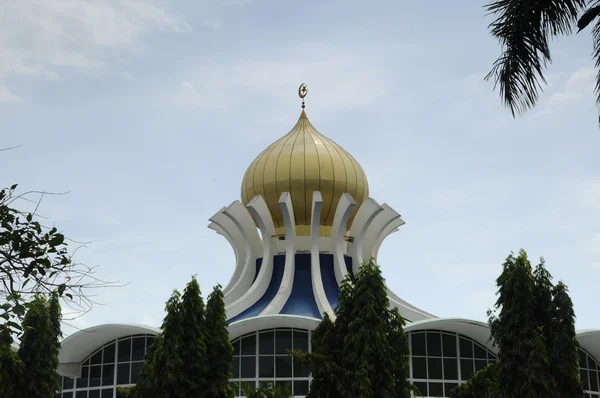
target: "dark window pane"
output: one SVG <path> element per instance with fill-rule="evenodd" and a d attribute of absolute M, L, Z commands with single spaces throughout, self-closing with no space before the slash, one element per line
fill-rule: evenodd
<path fill-rule="evenodd" d="M 482 347 L 478 344 L 475 343 L 474 346 L 474 357 L 476 358 L 487 359 L 487 351 Z"/>
<path fill-rule="evenodd" d="M 71 392 L 66 392 L 62 394 L 62 397 L 65 398 L 73 398 L 73 393 Z"/>
<path fill-rule="evenodd" d="M 113 389 L 103 389 L 102 392 L 102 398 L 113 398 Z"/>
<path fill-rule="evenodd" d="M 586 370 L 580 370 L 581 374 L 581 378 L 583 383 L 584 389 L 585 390 L 589 390 L 588 373 L 588 371 Z"/>
<path fill-rule="evenodd" d="M 487 360 L 476 359 L 475 362 L 475 372 L 476 372 L 483 369 L 487 366 Z"/>
<path fill-rule="evenodd" d="M 444 380 L 458 380 L 458 364 L 457 359 L 453 358 L 444 358 L 443 362 L 444 366 Z"/>
<path fill-rule="evenodd" d="M 599 391 L 598 387 L 597 372 L 595 371 L 591 371 L 589 372 L 590 384 L 590 390 L 593 391 Z"/>
<path fill-rule="evenodd" d="M 489 352 L 488 353 L 488 357 L 489 359 L 494 361 L 495 363 L 496 357 L 493 353 Z"/>
<path fill-rule="evenodd" d="M 444 383 L 445 393 L 444 397 L 445 396 L 446 397 L 450 396 L 451 391 L 459 385 L 456 383 Z"/>
<path fill-rule="evenodd" d="M 460 340 L 459 344 L 460 356 L 463 358 L 472 358 L 473 356 L 473 346 L 472 341 L 465 339 L 461 337 Z"/>
<path fill-rule="evenodd" d="M 287 354 L 287 350 L 292 350 L 292 331 L 284 331 L 276 330 L 276 354 Z"/>
<path fill-rule="evenodd" d="M 101 379 L 101 375 L 102 367 L 100 366 L 91 366 L 90 369 L 90 373 L 89 386 L 91 387 L 95 387 L 100 386 Z"/>
<path fill-rule="evenodd" d="M 254 357 L 242 357 L 241 360 L 241 378 L 254 378 L 256 374 L 256 358 Z"/>
<path fill-rule="evenodd" d="M 117 384 L 120 385 L 129 384 L 130 367 L 130 363 L 125 363 L 121 364 L 118 364 L 117 373 Z"/>
<path fill-rule="evenodd" d="M 91 364 L 101 364 L 102 362 L 102 350 L 99 350 L 98 352 L 94 354 L 91 358 Z"/>
<path fill-rule="evenodd" d="M 242 338 L 241 345 L 241 354 L 244 355 L 255 355 L 256 353 L 256 337 L 253 333 L 252 335 Z"/>
<path fill-rule="evenodd" d="M 269 332 L 264 332 L 259 334 L 259 354 L 263 354 L 274 355 L 275 334 L 273 330 Z"/>
<path fill-rule="evenodd" d="M 66 390 L 73 389 L 74 383 L 74 379 L 69 377 L 64 377 L 63 380 L 63 390 Z"/>
<path fill-rule="evenodd" d="M 427 382 L 414 382 L 414 386 L 419 390 L 420 394 L 420 396 L 428 396 Z"/>
<path fill-rule="evenodd" d="M 277 381 L 276 380 L 275 385 L 280 388 L 284 388 L 287 387 L 287 392 L 291 393 L 292 391 L 292 381 L 284 380 L 286 381 Z"/>
<path fill-rule="evenodd" d="M 239 339 L 232 341 L 232 344 L 234 348 L 234 355 L 240 355 L 240 339 Z"/>
<path fill-rule="evenodd" d="M 131 384 L 135 384 L 139 381 L 141 368 L 142 368 L 143 362 L 132 362 L 131 365 Z"/>
<path fill-rule="evenodd" d="M 444 395 L 443 388 L 443 383 L 438 383 L 432 382 L 430 383 L 429 384 L 429 396 L 434 397 L 441 397 Z"/>
<path fill-rule="evenodd" d="M 471 359 L 460 359 L 461 373 L 461 379 L 466 381 L 467 380 L 473 375 L 473 360 Z"/>
<path fill-rule="evenodd" d="M 112 343 L 104 348 L 104 352 L 103 363 L 114 363 L 115 359 L 115 343 Z"/>
<path fill-rule="evenodd" d="M 79 391 L 77 392 L 76 393 L 76 398 L 87 398 L 87 391 Z"/>
<path fill-rule="evenodd" d="M 413 374 L 413 378 L 416 379 L 427 379 L 427 375 L 426 358 L 414 357 L 412 358 Z"/>
<path fill-rule="evenodd" d="M 240 358 L 238 357 L 234 357 L 232 363 L 232 377 L 235 378 L 239 378 L 240 370 L 239 368 L 240 364 Z"/>
<path fill-rule="evenodd" d="M 309 373 L 307 369 L 302 366 L 296 358 L 294 358 L 293 361 L 293 367 L 294 365 L 293 373 L 293 377 L 308 377 Z"/>
<path fill-rule="evenodd" d="M 441 336 L 439 332 L 428 332 L 427 335 L 427 350 L 428 356 L 441 356 Z"/>
<path fill-rule="evenodd" d="M 131 339 L 126 339 L 118 342 L 118 360 L 119 362 L 123 362 L 130 361 L 131 347 Z"/>
<path fill-rule="evenodd" d="M 446 357 L 455 357 L 457 356 L 457 352 L 456 337 L 455 335 L 445 334 L 446 333 L 442 334 L 443 352 L 443 356 Z"/>
<path fill-rule="evenodd" d="M 276 356 L 276 378 L 287 377 L 292 377 L 292 356 Z"/>
<path fill-rule="evenodd" d="M 100 390 L 91 390 L 90 389 L 88 398 L 100 398 Z"/>
<path fill-rule="evenodd" d="M 428 379 L 443 379 L 442 372 L 442 359 L 440 358 L 428 358 Z"/>
<path fill-rule="evenodd" d="M 294 395 L 299 395 L 303 396 L 308 394 L 309 386 L 309 382 L 307 381 L 294 381 L 293 385 L 294 387 L 294 392 L 293 390 Z"/>
<path fill-rule="evenodd" d="M 596 370 L 597 368 L 596 362 L 590 357 L 588 357 L 588 368 Z"/>
<path fill-rule="evenodd" d="M 426 355 L 425 344 L 425 334 L 423 333 L 412 333 L 411 336 L 411 351 L 412 355 L 419 356 L 424 356 Z"/>
<path fill-rule="evenodd" d="M 84 388 L 88 386 L 89 368 L 90 367 L 82 367 L 82 371 L 81 378 L 78 378 L 76 382 L 76 387 L 79 388 Z"/>
<path fill-rule="evenodd" d="M 145 338 L 141 337 L 142 338 L 138 337 L 133 339 L 132 357 L 132 361 L 137 361 L 142 360 L 144 359 L 145 349 Z"/>
<path fill-rule="evenodd" d="M 114 385 L 114 375 L 115 365 L 113 364 L 109 364 L 107 365 L 103 365 L 102 385 L 105 386 Z"/>
<path fill-rule="evenodd" d="M 579 352 L 579 357 L 580 367 L 583 368 L 587 368 L 587 356 L 584 351 L 580 349 Z"/>
<path fill-rule="evenodd" d="M 272 356 L 260 356 L 259 359 L 259 377 L 273 377 L 275 376 L 275 372 L 274 357 Z"/>
<path fill-rule="evenodd" d="M 86 360 L 82 365 L 85 365 L 83 366 L 88 365 L 89 365 L 89 358 L 87 359 Z"/>
<path fill-rule="evenodd" d="M 309 337 L 307 332 L 295 331 L 293 332 L 293 336 L 294 342 L 293 340 L 294 349 L 298 349 L 303 351 L 308 352 L 308 341 Z"/>
<path fill-rule="evenodd" d="M 146 348 L 147 346 L 146 350 L 151 346 L 154 341 L 154 337 L 153 336 L 149 336 L 147 337 Z"/>

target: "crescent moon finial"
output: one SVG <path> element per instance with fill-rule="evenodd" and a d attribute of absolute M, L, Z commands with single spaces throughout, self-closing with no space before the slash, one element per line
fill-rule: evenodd
<path fill-rule="evenodd" d="M 298 92 L 299 97 L 302 99 L 302 107 L 304 110 L 305 106 L 305 103 L 304 98 L 306 97 L 307 93 L 308 92 L 306 83 L 302 83 L 299 87 Z"/>

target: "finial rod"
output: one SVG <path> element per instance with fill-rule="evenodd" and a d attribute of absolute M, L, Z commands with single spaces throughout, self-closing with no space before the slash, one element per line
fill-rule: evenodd
<path fill-rule="evenodd" d="M 305 102 L 304 98 L 306 97 L 307 93 L 308 92 L 306 83 L 302 83 L 299 88 L 298 90 L 298 94 L 299 96 L 302 100 L 302 109 L 306 108 L 305 107 Z"/>

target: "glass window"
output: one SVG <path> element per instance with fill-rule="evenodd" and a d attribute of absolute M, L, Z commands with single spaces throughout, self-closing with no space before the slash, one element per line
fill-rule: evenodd
<path fill-rule="evenodd" d="M 104 386 L 113 385 L 114 383 L 114 364 L 105 364 L 102 369 L 103 373 L 102 380 L 102 385 Z"/>
<path fill-rule="evenodd" d="M 458 387 L 458 383 L 444 383 L 445 394 L 446 398 L 448 395 L 449 397 L 451 392 L 454 388 Z"/>
<path fill-rule="evenodd" d="M 292 381 L 290 380 L 286 380 L 284 381 L 277 381 L 276 380 L 275 385 L 281 388 L 287 387 L 288 391 L 291 392 L 292 392 Z"/>
<path fill-rule="evenodd" d="M 414 357 L 412 358 L 413 374 L 413 378 L 418 379 L 427 379 L 427 365 L 426 358 Z"/>
<path fill-rule="evenodd" d="M 103 389 L 102 392 L 102 398 L 113 398 L 113 389 Z"/>
<path fill-rule="evenodd" d="M 293 333 L 293 341 L 294 349 L 298 349 L 307 352 L 309 351 L 309 339 L 308 334 L 307 332 L 297 331 L 295 330 Z"/>
<path fill-rule="evenodd" d="M 475 372 L 476 372 L 483 369 L 487 366 L 487 360 L 475 359 Z"/>
<path fill-rule="evenodd" d="M 124 385 L 129 384 L 130 367 L 130 363 L 119 363 L 117 369 L 117 384 L 120 385 Z"/>
<path fill-rule="evenodd" d="M 487 352 L 483 347 L 476 343 L 474 345 L 474 357 L 476 358 L 487 359 Z"/>
<path fill-rule="evenodd" d="M 74 381 L 74 379 L 69 377 L 64 377 L 63 380 L 63 390 L 66 390 L 73 389 Z"/>
<path fill-rule="evenodd" d="M 100 390 L 91 390 L 90 389 L 88 398 L 100 398 Z"/>
<path fill-rule="evenodd" d="M 299 395 L 303 396 L 308 394 L 309 388 L 309 381 L 307 380 L 301 380 L 297 381 L 294 381 L 293 385 L 294 389 L 293 392 L 295 395 Z"/>
<path fill-rule="evenodd" d="M 460 354 L 461 358 L 473 358 L 473 342 L 462 337 L 461 336 L 459 346 Z"/>
<path fill-rule="evenodd" d="M 425 334 L 423 333 L 412 333 L 411 336 L 411 351 L 412 355 L 417 356 L 425 356 L 426 354 L 425 343 Z"/>
<path fill-rule="evenodd" d="M 287 354 L 287 350 L 292 350 L 292 332 L 287 330 L 277 330 L 276 333 L 276 354 Z"/>
<path fill-rule="evenodd" d="M 132 361 L 139 361 L 144 359 L 145 351 L 145 338 L 143 337 L 137 337 L 139 338 L 134 338 L 132 344 Z"/>
<path fill-rule="evenodd" d="M 428 393 L 427 382 L 414 382 L 415 387 L 419 390 L 421 396 L 428 396 Z"/>
<path fill-rule="evenodd" d="M 149 336 L 147 337 L 146 348 L 147 346 L 146 351 L 150 348 L 150 347 L 154 341 L 154 337 L 153 336 Z"/>
<path fill-rule="evenodd" d="M 587 357 L 586 353 L 582 350 L 580 348 L 579 353 L 580 360 L 579 358 L 580 365 L 580 368 L 587 368 Z"/>
<path fill-rule="evenodd" d="M 474 369 L 473 360 L 471 359 L 460 359 L 461 375 L 461 379 L 466 381 L 467 380 L 474 374 Z"/>
<path fill-rule="evenodd" d="M 443 384 L 444 383 L 433 382 L 429 384 L 429 396 L 434 397 L 440 397 L 444 395 Z"/>
<path fill-rule="evenodd" d="M 443 352 L 443 356 L 446 357 L 456 357 L 457 353 L 456 336 L 445 333 L 443 335 L 442 333 Z"/>
<path fill-rule="evenodd" d="M 241 360 L 241 378 L 255 378 L 256 376 L 256 359 L 253 355 L 252 357 L 242 357 Z M 242 342 L 242 346 L 243 348 L 243 344 Z"/>
<path fill-rule="evenodd" d="M 275 331 L 270 331 L 268 332 L 263 332 L 259 333 L 259 354 L 264 355 L 271 355 L 275 353 Z"/>
<path fill-rule="evenodd" d="M 457 359 L 453 358 L 444 358 L 443 362 L 444 368 L 444 379 L 447 380 L 458 380 L 458 372 Z"/>
<path fill-rule="evenodd" d="M 102 367 L 101 365 L 90 366 L 90 371 L 89 386 L 91 387 L 95 387 L 100 386 L 101 381 L 101 377 Z"/>
<path fill-rule="evenodd" d="M 76 379 L 76 387 L 79 388 L 84 388 L 88 386 L 89 369 L 87 366 L 83 366 L 82 369 L 81 378 Z"/>
<path fill-rule="evenodd" d="M 114 363 L 115 361 L 115 343 L 112 343 L 104 348 L 104 352 L 103 363 Z"/>
<path fill-rule="evenodd" d="M 595 371 L 589 371 L 589 378 L 590 390 L 593 391 L 599 391 L 598 384 L 597 376 L 597 372 Z"/>
<path fill-rule="evenodd" d="M 275 361 L 273 356 L 259 356 L 259 378 L 266 377 L 275 377 Z"/>
<path fill-rule="evenodd" d="M 73 398 L 73 393 L 71 392 L 64 392 L 62 395 L 63 398 Z"/>
<path fill-rule="evenodd" d="M 142 368 L 143 362 L 132 362 L 131 365 L 131 384 L 135 384 L 139 381 L 141 368 Z"/>
<path fill-rule="evenodd" d="M 431 379 L 436 379 L 440 380 L 443 379 L 442 366 L 442 359 L 440 358 L 428 358 L 428 378 Z"/>
<path fill-rule="evenodd" d="M 292 377 L 292 356 L 276 356 L 276 378 L 287 377 Z"/>
<path fill-rule="evenodd" d="M 252 335 L 242 338 L 241 345 L 241 354 L 244 355 L 255 355 L 256 353 L 256 336 L 257 335 L 253 334 Z"/>
<path fill-rule="evenodd" d="M 120 340 L 118 343 L 118 362 L 126 362 L 131 360 L 131 340 L 129 337 L 128 339 Z"/>
<path fill-rule="evenodd" d="M 91 358 L 91 364 L 101 364 L 102 362 L 102 350 L 99 350 L 98 352 L 94 354 Z"/>
<path fill-rule="evenodd" d="M 240 355 L 240 340 L 238 339 L 239 340 L 235 340 L 232 344 L 234 348 L 234 355 Z"/>
<path fill-rule="evenodd" d="M 88 394 L 87 390 L 83 390 L 85 391 L 77 391 L 76 394 L 76 398 L 87 398 L 87 394 Z"/>
<path fill-rule="evenodd" d="M 238 357 L 234 357 L 232 363 L 232 377 L 235 379 L 239 378 L 240 370 L 239 371 L 240 363 L 240 358 Z"/>
<path fill-rule="evenodd" d="M 438 356 L 438 357 L 442 355 L 441 342 L 441 334 L 438 332 L 427 332 L 427 355 L 430 356 Z"/>
<path fill-rule="evenodd" d="M 294 358 L 293 361 L 294 376 L 297 377 L 308 377 L 309 373 L 307 369 L 302 366 L 298 360 Z"/>
<path fill-rule="evenodd" d="M 589 390 L 589 384 L 588 375 L 588 371 L 583 369 L 581 369 L 580 372 L 582 383 L 583 381 L 584 390 Z"/>

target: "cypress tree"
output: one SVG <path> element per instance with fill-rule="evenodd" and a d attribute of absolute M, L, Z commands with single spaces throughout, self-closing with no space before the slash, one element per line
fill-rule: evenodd
<path fill-rule="evenodd" d="M 59 349 L 59 333 L 56 329 L 55 324 L 50 318 L 50 307 L 48 301 L 40 296 L 36 296 L 32 302 L 33 304 L 25 316 L 22 324 L 24 331 L 18 353 L 26 370 L 27 382 L 23 383 L 23 396 L 31 398 L 46 398 L 54 395 L 59 388 L 57 374 L 57 369 Z"/>
<path fill-rule="evenodd" d="M 500 398 L 519 398 L 527 396 L 521 387 L 528 383 L 529 361 L 529 355 L 533 347 L 532 343 L 537 328 L 536 321 L 534 294 L 534 284 L 531 266 L 525 251 L 521 250 L 516 258 L 511 254 L 505 261 L 501 275 L 497 278 L 498 298 L 494 307 L 499 312 L 498 316 L 491 316 L 489 322 L 491 330 L 491 336 L 499 348 L 498 357 L 498 379 Z"/>
<path fill-rule="evenodd" d="M 206 329 L 207 363 L 211 365 L 207 368 L 207 378 L 208 386 L 206 396 L 208 398 L 233 398 L 235 394 L 228 381 L 232 378 L 231 366 L 234 349 L 230 342 L 227 319 L 224 301 L 224 296 L 220 285 L 216 285 L 207 300 L 206 313 Z"/>
<path fill-rule="evenodd" d="M 550 361 L 548 356 L 546 343 L 543 331 L 540 326 L 537 332 L 530 342 L 531 349 L 528 354 L 529 354 L 527 365 L 528 371 L 526 375 L 527 379 L 525 383 L 522 387 L 520 396 L 527 398 L 561 398 L 556 389 L 556 382 L 551 372 Z"/>
<path fill-rule="evenodd" d="M 393 351 L 394 364 L 393 369 L 393 375 L 395 388 L 392 397 L 397 398 L 411 398 L 411 393 L 415 392 L 413 386 L 409 383 L 408 378 L 410 374 L 410 369 L 409 360 L 410 350 L 408 338 L 404 331 L 405 322 L 397 308 L 389 311 L 389 342 Z"/>
<path fill-rule="evenodd" d="M 21 387 L 24 376 L 24 368 L 23 363 L 17 354 L 12 348 L 13 341 L 10 329 L 7 325 L 0 325 L 0 398 L 11 398 L 19 396 L 19 392 L 22 392 Z"/>
<path fill-rule="evenodd" d="M 550 354 L 552 365 L 552 370 L 557 382 L 557 389 L 559 397 L 582 397 L 584 394 L 579 369 L 580 369 L 578 349 L 579 345 L 576 338 L 575 327 L 575 315 L 571 298 L 569 296 L 567 286 L 560 281 L 553 289 L 553 305 L 554 313 L 553 332 L 554 340 Z"/>
<path fill-rule="evenodd" d="M 206 336 L 205 307 L 198 282 L 194 276 L 187 285 L 182 296 L 182 320 L 181 340 L 182 345 L 179 352 L 181 358 L 181 362 L 184 366 L 181 370 L 181 376 L 182 388 L 186 395 L 184 396 L 201 396 L 205 391 L 207 387 L 207 382 L 206 378 L 207 374 L 207 349 L 205 341 Z"/>

